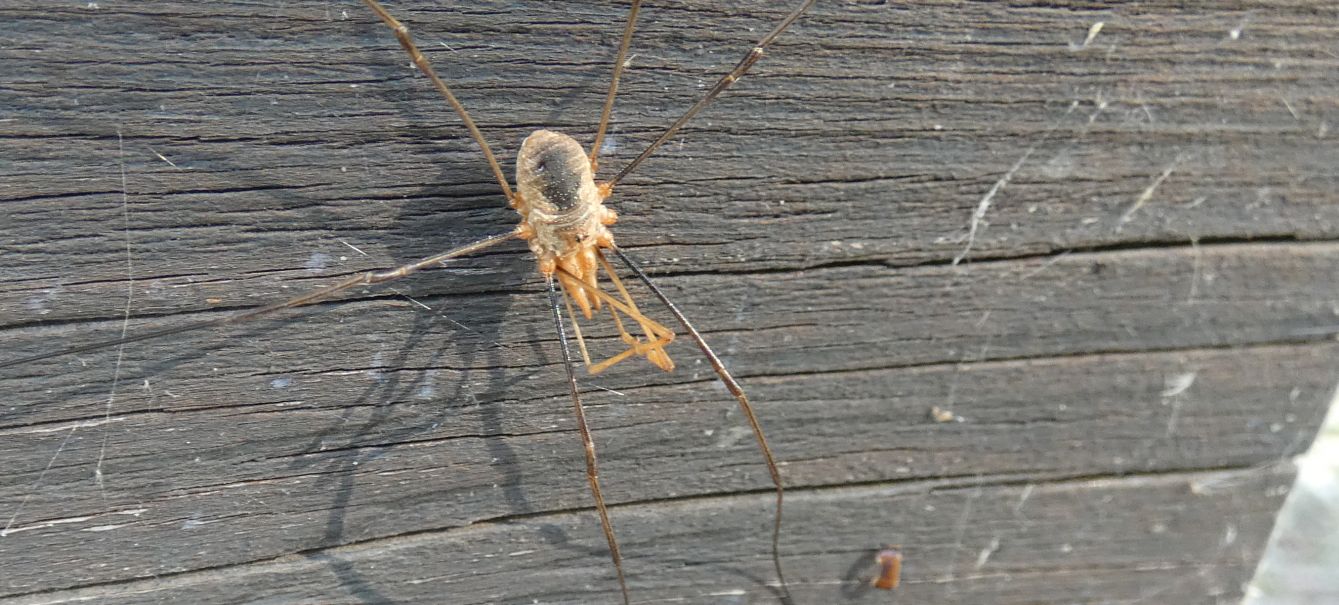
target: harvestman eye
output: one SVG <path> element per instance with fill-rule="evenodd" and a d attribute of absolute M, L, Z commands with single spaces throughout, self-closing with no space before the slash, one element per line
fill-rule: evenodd
<path fill-rule="evenodd" d="M 348 289 L 393 281 L 514 239 L 524 240 L 536 257 L 539 272 L 547 284 L 549 305 L 561 347 L 568 386 L 585 457 L 588 481 L 625 605 L 631 602 L 621 555 L 599 481 L 596 452 L 579 393 L 564 313 L 568 316 L 583 364 L 592 375 L 637 356 L 668 372 L 675 367 L 665 348 L 675 337 L 675 332 L 642 312 L 621 281 L 605 253 L 612 253 L 653 294 L 697 347 L 739 405 L 756 440 L 776 491 L 770 552 L 779 585 L 789 603 L 789 591 L 783 573 L 779 546 L 784 490 L 778 466 L 747 395 L 693 325 L 632 259 L 616 246 L 610 228 L 618 216 L 604 205 L 616 186 L 708 104 L 742 77 L 765 53 L 766 49 L 817 0 L 803 0 L 700 98 L 629 163 L 606 181 L 595 182 L 598 161 L 640 8 L 640 0 L 632 1 L 596 132 L 588 153 L 572 136 L 542 129 L 525 138 L 518 156 L 514 190 L 486 140 L 465 109 L 412 41 L 408 29 L 375 0 L 362 0 L 392 31 L 412 60 L 453 109 L 480 148 L 507 201 L 521 217 L 516 229 L 486 238 L 388 270 L 366 272 L 291 299 L 207 321 L 0 362 L 1 368 L 245 321 L 327 299 Z M 589 321 L 606 309 L 625 349 L 600 361 L 592 361 L 578 322 L 578 315 Z M 899 558 L 879 561 L 894 586 Z"/>

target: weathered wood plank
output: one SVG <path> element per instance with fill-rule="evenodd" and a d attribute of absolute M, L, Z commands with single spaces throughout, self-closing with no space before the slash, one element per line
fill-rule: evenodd
<path fill-rule="evenodd" d="M 897 270 L 866 264 L 800 271 L 720 276 L 713 274 L 664 277 L 665 287 L 697 315 L 733 368 L 745 375 L 782 375 L 1081 354 L 1318 341 L 1335 331 L 1339 281 L 1321 279 L 1339 263 L 1339 244 L 1319 242 L 1303 244 L 1229 245 L 1070 254 L 1053 258 L 977 263 L 967 268 L 933 265 Z M 16 376 L 42 380 L 15 383 L 14 393 L 24 393 L 27 422 L 58 417 L 102 400 L 118 355 L 127 380 L 140 376 L 198 383 L 172 391 L 193 392 L 213 406 L 227 400 L 242 405 L 331 396 L 347 400 L 399 368 L 403 379 L 429 382 L 424 389 L 466 381 L 471 402 L 542 398 L 562 392 L 562 373 L 553 370 L 556 340 L 537 284 L 508 293 L 434 294 L 462 281 L 480 283 L 482 276 L 420 280 L 427 290 L 415 299 L 440 311 L 436 316 L 392 293 L 375 293 L 374 300 L 239 328 L 204 334 L 50 361 L 15 370 Z M 120 333 L 120 321 L 70 324 L 11 331 L 12 351 L 39 352 L 66 338 L 104 339 Z M 630 364 L 593 381 L 611 388 L 705 380 L 711 374 L 682 343 L 672 350 L 692 366 L 668 377 Z M 117 409 L 160 408 L 160 397 L 150 391 L 133 401 L 129 392 Z M 132 323 L 138 331 L 180 324 L 183 317 L 165 316 Z M 45 394 L 55 387 L 75 388 L 85 398 Z M 351 377 L 329 388 L 318 384 L 343 372 Z M 416 396 L 391 390 L 385 395 L 399 401 Z M 294 392 L 270 386 L 275 382 L 307 389 Z M 324 349 L 331 341 L 340 343 L 337 353 Z"/>
<path fill-rule="evenodd" d="M 1238 592 L 1254 567 L 1242 547 L 1264 541 L 1293 476 L 1292 467 L 1286 465 L 1221 472 L 1183 473 L 1115 479 L 1027 483 L 1020 481 L 973 483 L 972 479 L 876 485 L 800 494 L 790 503 L 796 526 L 788 559 L 804 561 L 791 573 L 791 592 L 799 602 L 1070 603 L 1217 603 Z M 59 592 L 13 601 L 17 603 L 60 603 L 94 596 L 104 603 L 375 602 L 528 603 L 613 603 L 604 586 L 612 572 L 597 561 L 600 546 L 591 515 L 562 513 L 462 529 L 375 540 L 321 553 L 294 556 L 242 566 L 100 588 Z M 767 506 L 767 495 L 754 495 L 618 508 L 626 543 L 638 551 L 628 559 L 635 590 L 678 602 L 776 603 L 775 588 L 767 585 L 770 574 L 766 535 L 755 524 L 737 525 Z M 908 539 L 902 586 L 893 595 L 868 589 L 870 538 Z M 509 561 L 508 571 L 480 571 L 492 559 Z M 244 592 L 220 593 L 219 584 L 245 586 Z M 704 535 L 719 536 L 704 549 Z"/>
<path fill-rule="evenodd" d="M 42 550 L 87 571 L 87 575 L 21 565 L 5 575 L 8 589 L 16 592 L 266 560 L 283 554 L 586 505 L 577 437 L 560 398 L 545 394 L 476 405 L 409 396 L 419 385 L 401 371 L 380 382 L 361 375 L 298 378 L 299 400 L 286 400 L 259 384 L 239 390 L 272 398 L 244 403 L 225 391 L 183 401 L 160 394 L 177 386 L 155 387 L 159 402 L 127 401 L 108 427 L 84 428 L 66 443 L 70 421 L 6 430 L 0 457 L 13 463 L 1 499 L 19 520 L 3 544 L 10 554 Z M 1029 479 L 1252 466 L 1288 456 L 1308 442 L 1329 400 L 1335 345 L 1064 358 L 753 379 L 751 383 L 793 487 L 933 478 L 1014 476 Z M 662 388 L 636 388 L 625 398 L 591 395 L 609 497 L 617 503 L 762 489 L 766 481 L 755 451 L 725 398 L 698 382 Z M 963 422 L 935 423 L 928 415 L 932 404 L 951 409 Z M 105 489 L 91 480 L 106 438 Z M 60 465 L 42 473 L 58 448 Z M 764 528 L 757 516 L 735 521 Z M 85 413 L 96 418 L 96 402 Z"/>
<path fill-rule="evenodd" d="M 1323 3 L 955 4 L 820 3 L 756 70 L 616 192 L 620 241 L 649 266 L 751 388 L 799 502 L 786 538 L 807 602 L 829 598 L 865 545 L 867 519 L 896 529 L 886 539 L 924 550 L 954 543 L 958 510 L 932 523 L 846 484 L 888 484 L 922 494 L 941 477 L 971 477 L 1004 501 L 1019 495 L 1000 483 L 1137 474 L 1107 487 L 1057 483 L 1089 517 L 1118 519 L 1145 504 L 1175 509 L 1177 474 L 1265 464 L 1306 447 L 1333 390 L 1339 171 L 1330 131 L 1339 105 L 1339 61 L 1329 49 L 1339 11 Z M 0 596 L 15 600 L 79 595 L 142 600 L 229 602 L 242 582 L 269 582 L 274 601 L 434 598 L 460 572 L 462 601 L 588 601 L 614 594 L 591 520 L 563 515 L 588 503 L 551 332 L 529 258 L 514 247 L 314 313 L 4 370 L 0 447 Z M 471 141 L 388 35 L 357 3 L 240 3 L 6 3 L 0 111 L 0 358 L 119 334 L 131 275 L 133 329 L 172 325 L 281 298 L 356 270 L 388 266 L 509 228 L 512 221 Z M 705 586 L 740 587 L 735 569 L 701 562 L 739 560 L 753 578 L 740 598 L 766 601 L 764 473 L 734 408 L 687 346 L 675 345 L 681 369 L 671 376 L 629 365 L 589 382 L 605 476 L 641 597 L 710 601 Z M 394 3 L 509 164 L 522 136 L 541 125 L 590 138 L 623 3 L 497 2 L 442 7 L 430 1 Z M 1167 601 L 1234 594 L 1262 544 L 1274 498 L 1261 490 L 1205 511 L 1183 536 L 1205 581 L 1185 582 L 1161 543 L 1114 520 L 1099 562 L 1009 575 L 964 574 L 983 543 L 975 533 L 910 583 L 925 602 L 1063 602 L 1168 586 Z M 649 4 L 619 106 L 607 168 L 628 160 L 785 10 L 771 2 Z M 1048 562 L 1061 537 L 1023 523 L 1040 541 L 1016 540 L 1009 556 Z M 1232 548 L 1208 557 L 1227 516 L 1248 515 Z M 964 422 L 932 423 L 930 407 L 950 409 Z M 544 545 L 532 558 L 484 556 Z M 1199 511 L 1203 498 L 1182 492 L 1180 506 Z M 1128 500 L 1101 504 L 1110 487 Z M 181 573 L 161 584 L 133 580 Z"/>

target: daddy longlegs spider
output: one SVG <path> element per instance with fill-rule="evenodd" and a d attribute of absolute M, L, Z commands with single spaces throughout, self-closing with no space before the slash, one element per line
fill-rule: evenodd
<path fill-rule="evenodd" d="M 744 57 L 649 145 L 609 180 L 596 183 L 594 177 L 640 8 L 640 0 L 631 1 L 596 133 L 588 153 L 573 137 L 557 132 L 539 129 L 526 138 L 518 155 L 515 189 L 509 183 L 480 129 L 412 40 L 408 29 L 376 0 L 362 0 L 390 30 L 412 60 L 452 108 L 480 148 L 508 203 L 522 217 L 517 229 L 486 238 L 388 270 L 365 272 L 290 299 L 215 319 L 0 362 L 0 368 L 241 322 L 324 300 L 349 289 L 397 280 L 514 239 L 526 241 L 547 284 L 548 300 L 562 352 L 566 378 L 585 457 L 587 479 L 614 567 L 623 603 L 631 603 L 622 563 L 622 558 L 601 489 L 595 448 L 581 401 L 563 311 L 569 316 L 582 363 L 592 375 L 623 361 L 638 356 L 667 372 L 675 367 L 665 348 L 676 336 L 672 330 L 644 314 L 617 275 L 605 252 L 612 253 L 664 306 L 697 347 L 741 408 L 765 461 L 776 493 L 770 553 L 781 590 L 789 601 L 779 548 L 784 490 L 776 461 L 747 395 L 693 325 L 632 259 L 617 247 L 609 228 L 618 216 L 603 205 L 617 185 L 708 104 L 742 77 L 765 53 L 766 49 L 817 0 L 804 0 L 752 47 Z M 592 360 L 577 320 L 578 311 L 587 321 L 606 308 L 625 350 L 602 360 Z M 598 279 L 602 272 L 612 287 L 613 292 Z"/>

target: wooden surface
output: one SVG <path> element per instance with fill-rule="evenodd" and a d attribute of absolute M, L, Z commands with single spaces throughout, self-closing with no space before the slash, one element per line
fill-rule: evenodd
<path fill-rule="evenodd" d="M 1335 389 L 1339 325 L 1339 172 L 1333 132 L 1339 124 L 1338 11 L 1322 2 L 990 3 L 820 2 L 752 73 L 617 190 L 618 238 L 696 322 L 753 396 L 790 488 L 782 547 L 796 603 L 1232 603 L 1248 579 L 1293 475 L 1286 459 L 1306 448 Z M 0 370 L 0 602 L 611 603 L 618 593 L 590 502 L 543 291 L 526 252 L 514 244 L 438 272 L 267 321 Z M 198 320 L 286 297 L 356 271 L 390 266 L 510 228 L 513 220 L 471 140 L 381 25 L 357 2 L 29 2 L 0 7 L 0 336 L 4 359 L 119 335 L 129 298 L 131 333 Z M 689 345 L 676 343 L 673 375 L 633 362 L 583 382 L 634 597 L 639 602 L 778 603 L 767 547 L 771 500 L 765 470 L 733 403 Z M 397 2 L 390 7 L 409 24 L 509 167 L 523 135 L 542 126 L 590 140 L 624 8 L 621 3 Z M 785 12 L 770 2 L 649 2 L 619 103 L 606 171 L 630 159 Z M 902 545 L 904 585 L 892 594 L 863 589 L 881 543 Z"/>

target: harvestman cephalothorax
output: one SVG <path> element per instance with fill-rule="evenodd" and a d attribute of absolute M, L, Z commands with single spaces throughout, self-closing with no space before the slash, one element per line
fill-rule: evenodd
<path fill-rule="evenodd" d="M 413 42 L 407 29 L 376 0 L 362 0 L 390 28 L 417 68 L 428 78 L 454 110 L 480 148 L 509 205 L 519 213 L 522 221 L 513 231 L 485 238 L 390 270 L 365 272 L 291 299 L 212 320 L 1 362 L 0 368 L 202 329 L 237 323 L 323 300 L 348 289 L 393 281 L 514 239 L 524 240 L 534 254 L 548 289 L 548 299 L 561 347 L 576 421 L 584 449 L 588 481 L 615 569 L 623 601 L 630 602 L 621 556 L 598 479 L 596 453 L 579 394 L 563 313 L 566 308 L 583 364 L 594 375 L 627 358 L 641 357 L 666 372 L 675 366 L 665 350 L 676 333 L 643 313 L 620 280 L 604 252 L 611 252 L 651 291 L 700 350 L 739 405 L 764 457 L 776 494 L 772 536 L 772 559 L 780 586 L 786 590 L 779 549 L 784 490 L 777 464 L 746 394 L 691 323 L 635 262 L 616 246 L 609 228 L 618 220 L 614 212 L 603 205 L 617 185 L 704 107 L 743 76 L 782 32 L 792 24 L 817 1 L 804 0 L 643 151 L 606 182 L 593 180 L 641 3 L 633 0 L 622 36 L 596 134 L 588 152 L 570 135 L 539 129 L 525 139 L 518 154 L 514 189 L 510 184 L 485 139 L 465 109 Z M 626 349 L 604 360 L 592 361 L 576 318 L 578 311 L 587 321 L 606 308 Z M 601 284 L 600 273 L 610 282 L 608 286 Z"/>

